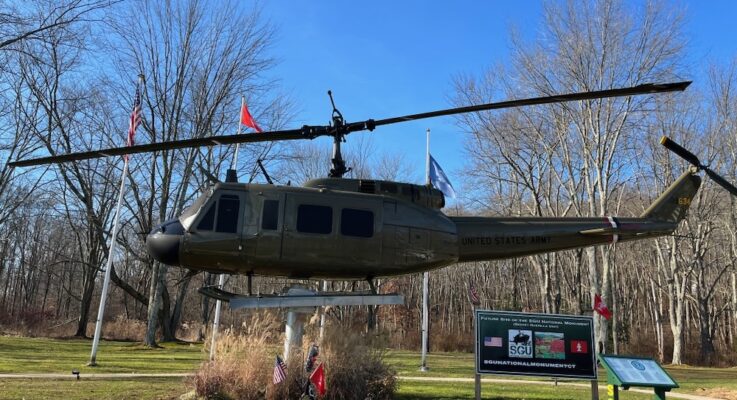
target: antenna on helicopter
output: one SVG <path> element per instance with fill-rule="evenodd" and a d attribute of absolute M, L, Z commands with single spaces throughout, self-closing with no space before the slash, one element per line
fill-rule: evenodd
<path fill-rule="evenodd" d="M 268 173 L 265 168 L 262 162 L 264 160 L 260 159 L 257 159 L 257 164 L 259 167 L 264 176 L 268 183 L 272 185 L 274 184 Z"/>
<path fill-rule="evenodd" d="M 342 178 L 345 173 L 349 172 L 352 168 L 347 168 L 341 154 L 341 142 L 345 142 L 345 134 L 349 132 L 345 128 L 345 122 L 341 112 L 337 108 L 335 105 L 331 90 L 328 90 L 328 94 L 333 108 L 332 115 L 331 131 L 333 138 L 333 151 L 331 160 L 332 164 L 332 168 L 330 170 L 329 177 L 338 178 Z"/>
<path fill-rule="evenodd" d="M 734 196 L 737 196 L 737 188 L 721 176 L 711 169 L 708 165 L 702 164 L 698 157 L 694 154 L 666 136 L 663 136 L 660 141 L 662 145 L 682 158 L 689 163 L 693 165 L 700 170 L 702 170 L 716 183 L 721 186 Z"/>

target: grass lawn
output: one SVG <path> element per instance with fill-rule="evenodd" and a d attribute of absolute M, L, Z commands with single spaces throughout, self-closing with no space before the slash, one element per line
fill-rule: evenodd
<path fill-rule="evenodd" d="M 164 343 L 160 349 L 149 349 L 136 342 L 101 341 L 98 350 L 96 367 L 86 366 L 90 356 L 92 340 L 86 339 L 55 339 L 0 336 L 0 374 L 15 373 L 58 373 L 71 374 L 72 369 L 78 369 L 83 376 L 87 373 L 191 373 L 206 357 L 200 344 L 178 343 Z"/>
<path fill-rule="evenodd" d="M 482 399 L 488 400 L 515 399 L 530 399 L 578 400 L 590 397 L 590 389 L 586 388 L 548 385 L 517 385 L 502 383 L 483 383 L 482 388 Z M 441 400 L 460 399 L 474 399 L 474 383 L 455 383 L 401 382 L 399 388 L 396 399 L 401 400 L 422 400 L 437 399 Z M 652 395 L 620 391 L 620 399 L 625 400 L 629 399 L 638 400 L 652 399 Z M 600 399 L 606 399 L 606 392 L 603 388 L 599 390 Z"/>
<path fill-rule="evenodd" d="M 0 379 L 0 399 L 16 400 L 21 399 L 33 400 L 44 399 L 54 400 L 63 399 L 76 400 L 123 399 L 128 400 L 161 399 L 176 399 L 182 394 L 188 391 L 184 386 L 182 378 L 144 378 L 146 379 L 132 380 L 117 379 L 111 380 L 83 380 L 77 381 L 72 379 L 56 380 L 32 379 Z"/>
<path fill-rule="evenodd" d="M 464 378 L 472 378 L 474 373 L 474 366 L 473 353 L 437 353 L 428 355 L 428 365 L 430 369 L 428 372 L 419 372 L 420 354 L 406 351 L 390 351 L 387 356 L 387 361 L 395 367 L 399 376 L 459 377 Z M 684 366 L 665 366 L 666 371 L 680 384 L 679 392 L 699 394 L 706 390 L 719 388 L 734 391 L 737 395 L 737 368 L 708 368 Z M 538 380 L 551 381 L 551 378 L 539 378 L 508 376 L 488 376 L 510 379 Z M 603 368 L 599 368 L 599 384 L 606 384 L 606 373 Z M 588 383 L 588 381 L 573 381 L 571 382 Z"/>
<path fill-rule="evenodd" d="M 87 367 L 92 340 L 0 337 L 0 374 L 40 373 L 71 374 L 72 369 L 79 369 L 83 380 L 63 379 L 58 380 L 36 379 L 0 379 L 0 399 L 101 399 L 174 399 L 191 389 L 185 384 L 186 378 L 147 378 L 85 379 L 85 373 L 192 373 L 206 357 L 201 344 L 167 343 L 160 349 L 148 349 L 135 342 L 102 341 L 98 353 L 98 367 Z M 473 378 L 473 355 L 464 353 L 435 353 L 428 356 L 429 373 L 418 372 L 420 358 L 418 353 L 405 351 L 389 351 L 386 359 L 396 370 L 399 377 L 440 377 Z M 737 368 L 724 369 L 685 367 L 666 367 L 681 386 L 676 392 L 737 399 Z M 522 383 L 483 383 L 482 395 L 483 399 L 578 399 L 588 397 L 589 387 L 555 386 L 550 379 L 539 379 L 550 383 L 545 385 Z M 434 382 L 400 381 L 397 399 L 473 399 L 473 382 Z M 649 399 L 653 396 L 628 392 L 620 392 L 622 399 Z M 487 376 L 491 378 L 516 379 L 510 376 Z M 605 384 L 605 374 L 600 371 L 600 382 Z M 600 398 L 607 398 L 602 388 Z"/>

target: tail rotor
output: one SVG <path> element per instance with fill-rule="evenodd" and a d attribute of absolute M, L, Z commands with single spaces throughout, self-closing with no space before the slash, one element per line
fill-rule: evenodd
<path fill-rule="evenodd" d="M 668 149 L 699 169 L 704 171 L 713 181 L 725 189 L 734 196 L 737 196 L 737 188 L 731 183 L 718 174 L 707 165 L 701 163 L 698 157 L 691 152 L 664 135 L 661 139 L 660 143 Z"/>

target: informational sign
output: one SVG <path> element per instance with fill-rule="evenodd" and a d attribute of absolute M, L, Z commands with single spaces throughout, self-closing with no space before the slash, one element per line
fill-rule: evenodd
<path fill-rule="evenodd" d="M 677 388 L 678 384 L 673 379 L 657 362 L 649 358 L 626 356 L 599 355 L 600 359 L 609 373 L 614 375 L 609 377 L 612 384 L 625 387 L 635 386 L 654 387 Z"/>
<path fill-rule="evenodd" d="M 577 316 L 476 310 L 476 367 L 478 373 L 525 375 L 588 379 L 596 379 L 597 375 L 593 331 L 593 317 Z"/>

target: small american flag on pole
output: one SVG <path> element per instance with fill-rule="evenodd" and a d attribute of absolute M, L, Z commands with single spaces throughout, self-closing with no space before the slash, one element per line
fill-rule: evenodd
<path fill-rule="evenodd" d="M 133 146 L 135 143 L 135 134 L 138 127 L 141 123 L 141 112 L 140 85 L 137 85 L 134 99 L 133 110 L 130 116 L 128 136 L 127 143 L 128 146 Z"/>
<path fill-rule="evenodd" d="M 469 298 L 471 302 L 474 306 L 476 306 L 480 305 L 480 299 L 474 283 L 472 282 L 474 281 L 470 281 L 469 284 Z"/>
<path fill-rule="evenodd" d="M 277 355 L 274 369 L 273 374 L 273 382 L 275 385 L 280 383 L 286 379 L 286 366 L 282 359 Z"/>

